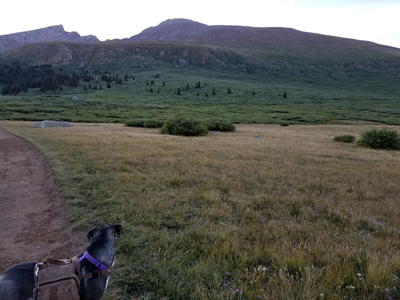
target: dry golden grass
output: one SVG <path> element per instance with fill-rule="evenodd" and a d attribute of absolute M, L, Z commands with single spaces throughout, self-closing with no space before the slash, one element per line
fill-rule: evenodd
<path fill-rule="evenodd" d="M 124 226 L 124 233 L 118 243 L 119 263 L 109 295 L 112 299 L 150 299 L 260 299 L 326 299 L 397 299 L 400 295 L 397 289 L 400 270 L 399 210 L 400 186 L 400 152 L 372 150 L 332 141 L 336 135 L 349 134 L 356 136 L 378 125 L 330 125 L 310 126 L 238 125 L 236 133 L 224 133 L 192 138 L 160 135 L 157 130 L 124 127 L 118 124 L 74 124 L 75 128 L 31 129 L 33 123 L 15 122 L 0 122 L 1 126 L 35 144 L 50 162 L 67 203 L 74 226 L 85 227 L 92 223 L 121 222 Z"/>

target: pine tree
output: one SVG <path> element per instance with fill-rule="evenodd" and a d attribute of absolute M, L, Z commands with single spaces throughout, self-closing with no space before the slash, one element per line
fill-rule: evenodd
<path fill-rule="evenodd" d="M 227 89 L 227 94 L 232 94 L 232 92 L 229 86 Z"/>
<path fill-rule="evenodd" d="M 179 87 L 176 92 L 177 95 L 181 95 L 181 92 Z"/>
<path fill-rule="evenodd" d="M 216 95 L 216 92 L 214 86 L 212 90 L 212 95 Z"/>
<path fill-rule="evenodd" d="M 107 88 L 111 88 L 111 87 L 110 83 L 107 83 Z"/>

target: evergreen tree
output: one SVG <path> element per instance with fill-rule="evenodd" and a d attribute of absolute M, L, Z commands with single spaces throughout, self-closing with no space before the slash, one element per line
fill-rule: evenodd
<path fill-rule="evenodd" d="M 111 88 L 111 87 L 110 83 L 107 83 L 107 88 Z"/>
<path fill-rule="evenodd" d="M 212 90 L 212 95 L 216 95 L 216 92 L 214 86 Z"/>
<path fill-rule="evenodd" d="M 177 95 L 181 95 L 181 92 L 179 87 L 176 92 Z"/>
<path fill-rule="evenodd" d="M 232 94 L 232 92 L 229 86 L 227 89 L 227 94 Z"/>
<path fill-rule="evenodd" d="M 186 91 L 189 91 L 190 87 L 188 82 L 186 86 Z"/>

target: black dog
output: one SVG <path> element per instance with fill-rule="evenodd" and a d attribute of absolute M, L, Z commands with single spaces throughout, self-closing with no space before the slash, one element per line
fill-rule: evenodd
<path fill-rule="evenodd" d="M 83 277 L 80 283 L 81 289 L 81 300 L 99 300 L 103 295 L 107 287 L 109 276 L 109 269 L 114 263 L 115 258 L 114 233 L 120 233 L 122 225 L 112 225 L 108 224 L 103 226 L 94 228 L 88 233 L 89 243 L 86 253 L 79 255 L 79 262 L 82 275 L 90 274 L 89 278 Z M 0 300 L 33 300 L 33 289 L 35 284 L 34 275 L 34 268 L 37 262 L 26 262 L 14 266 L 4 272 L 0 277 Z"/>

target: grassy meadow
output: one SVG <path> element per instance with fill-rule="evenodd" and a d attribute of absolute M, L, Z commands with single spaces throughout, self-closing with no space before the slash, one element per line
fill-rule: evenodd
<path fill-rule="evenodd" d="M 202 120 L 217 117 L 224 118 L 237 124 L 322 124 L 335 120 L 359 120 L 379 122 L 391 125 L 400 125 L 400 112 L 398 102 L 398 80 L 382 76 L 360 79 L 349 71 L 339 70 L 334 71 L 327 67 L 317 71 L 311 65 L 300 70 L 293 68 L 281 72 L 269 71 L 248 73 L 193 67 L 174 68 L 170 64 L 154 65 L 142 69 L 112 65 L 107 75 L 122 78 L 122 84 L 111 82 L 110 89 L 100 75 L 95 75 L 96 65 L 88 69 L 94 80 L 87 82 L 80 80 L 78 87 L 63 86 L 61 90 L 42 92 L 38 89 L 34 89 L 14 95 L 0 96 L 0 120 L 42 121 L 48 119 L 58 121 L 94 123 L 125 123 L 130 120 L 145 119 L 165 120 L 179 114 L 183 114 L 189 118 Z M 135 77 L 124 81 L 124 75 Z M 176 95 L 179 88 L 180 95 Z M 200 88 L 195 87 L 200 83 Z"/>
<path fill-rule="evenodd" d="M 398 152 L 373 150 L 333 141 L 335 135 L 348 134 L 356 136 L 368 129 L 383 127 L 374 124 L 297 126 L 261 125 L 237 125 L 237 131 L 192 138 L 162 135 L 155 129 L 131 128 L 118 124 L 74 124 L 74 128 L 32 128 L 33 122 L 1 121 L 0 126 L 36 145 L 50 163 L 65 200 L 73 226 L 77 229 L 88 229 L 92 224 L 121 223 L 124 231 L 117 241 L 117 261 L 105 299 L 350 299 L 398 299 L 400 295 L 400 248 L 399 229 L 400 157 Z"/>

